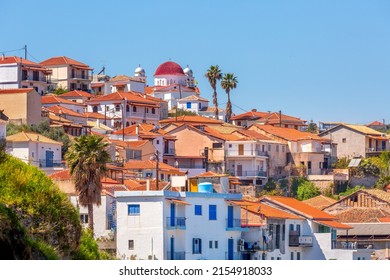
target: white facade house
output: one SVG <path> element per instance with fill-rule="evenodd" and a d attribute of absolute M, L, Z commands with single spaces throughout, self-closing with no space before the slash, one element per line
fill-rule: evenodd
<path fill-rule="evenodd" d="M 124 259 L 192 260 L 210 260 L 239 259 L 239 241 L 241 237 L 241 232 L 246 229 L 241 227 L 240 207 L 230 203 L 231 200 L 240 200 L 242 195 L 234 194 L 175 192 L 165 191 L 146 191 L 144 192 L 114 192 L 117 199 L 117 256 Z"/>
<path fill-rule="evenodd" d="M 18 158 L 27 163 L 35 166 L 43 170 L 46 174 L 50 174 L 56 171 L 64 169 L 64 165 L 62 161 L 61 151 L 62 143 L 55 141 L 44 136 L 36 133 L 26 132 L 20 132 L 20 133 L 9 136 L 6 138 L 7 142 L 7 153 L 8 153 L 17 158 Z"/>
<path fill-rule="evenodd" d="M 160 104 L 150 99 L 145 95 L 142 96 L 132 92 L 116 92 L 114 93 L 97 97 L 92 99 L 87 102 L 88 105 L 87 112 L 96 112 L 114 120 L 114 128 L 118 129 L 121 128 L 136 124 L 144 123 L 157 125 L 160 118 Z"/>
<path fill-rule="evenodd" d="M 82 114 L 86 111 L 86 106 L 84 104 L 65 99 L 54 95 L 46 95 L 41 97 L 42 107 L 43 107 L 47 108 L 58 105 L 62 107 L 66 108 L 80 114 Z"/>
<path fill-rule="evenodd" d="M 47 92 L 51 84 L 50 80 L 51 70 L 48 69 L 36 63 L 23 58 L 14 56 L 10 57 L 1 56 L 0 59 L 0 89 L 27 88 L 34 88 L 36 92 L 42 95 Z"/>
<path fill-rule="evenodd" d="M 180 99 L 177 100 L 177 108 L 183 110 L 189 111 L 198 114 L 204 109 L 208 107 L 209 100 L 208 100 L 197 95 L 193 95 Z"/>

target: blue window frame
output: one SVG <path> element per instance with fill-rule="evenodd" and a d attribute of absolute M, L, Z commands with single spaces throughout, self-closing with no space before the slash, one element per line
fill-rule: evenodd
<path fill-rule="evenodd" d="M 195 211 L 195 215 L 202 215 L 202 205 L 195 205 L 195 209 L 194 207 Z"/>
<path fill-rule="evenodd" d="M 189 109 L 191 108 L 191 102 L 187 102 L 186 104 L 186 108 Z"/>
<path fill-rule="evenodd" d="M 202 240 L 199 238 L 193 238 L 192 245 L 192 253 L 195 254 L 202 254 Z"/>
<path fill-rule="evenodd" d="M 217 209 L 216 205 L 209 205 L 209 220 L 217 220 Z"/>
<path fill-rule="evenodd" d="M 140 214 L 140 205 L 138 204 L 129 204 L 128 207 L 128 215 L 131 216 L 139 216 Z"/>

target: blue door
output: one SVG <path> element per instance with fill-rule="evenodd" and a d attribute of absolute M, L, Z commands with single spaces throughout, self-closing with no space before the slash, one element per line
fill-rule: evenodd
<path fill-rule="evenodd" d="M 234 248 L 233 244 L 234 246 L 234 239 L 228 239 L 228 260 L 233 260 L 234 258 L 234 249 L 232 248 Z"/>
<path fill-rule="evenodd" d="M 54 163 L 53 162 L 54 156 L 54 152 L 52 151 L 46 151 L 46 167 L 53 167 Z"/>
<path fill-rule="evenodd" d="M 226 227 L 230 228 L 233 228 L 234 223 L 233 220 L 233 206 L 228 206 L 228 224 L 227 222 L 228 226 Z"/>
<path fill-rule="evenodd" d="M 175 226 L 175 205 L 173 202 L 170 207 L 171 216 L 170 221 L 170 226 L 173 227 Z"/>
<path fill-rule="evenodd" d="M 174 237 L 171 237 L 170 240 L 170 260 L 174 260 L 174 249 L 175 251 L 174 244 Z"/>

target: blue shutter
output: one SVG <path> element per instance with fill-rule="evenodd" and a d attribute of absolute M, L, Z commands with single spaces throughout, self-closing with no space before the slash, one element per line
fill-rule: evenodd
<path fill-rule="evenodd" d="M 192 241 L 192 254 L 195 254 L 195 238 L 193 238 Z"/>
<path fill-rule="evenodd" d="M 187 109 L 191 109 L 191 102 L 187 102 L 186 107 Z"/>
<path fill-rule="evenodd" d="M 202 254 L 202 241 L 203 240 L 199 239 L 199 254 Z"/>
<path fill-rule="evenodd" d="M 202 215 L 202 205 L 195 205 L 195 215 Z"/>
<path fill-rule="evenodd" d="M 209 205 L 209 220 L 217 220 L 217 215 L 216 210 L 217 212 L 216 205 Z"/>

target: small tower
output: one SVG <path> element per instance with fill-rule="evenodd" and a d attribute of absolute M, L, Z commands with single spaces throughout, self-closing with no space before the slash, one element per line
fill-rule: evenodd
<path fill-rule="evenodd" d="M 134 73 L 134 77 L 136 77 L 145 82 L 146 81 L 145 70 L 141 67 L 140 63 L 139 66 L 135 69 Z"/>
<path fill-rule="evenodd" d="M 186 86 L 192 88 L 194 88 L 194 82 L 193 71 L 189 68 L 188 64 L 187 66 L 183 71 L 186 77 Z"/>

